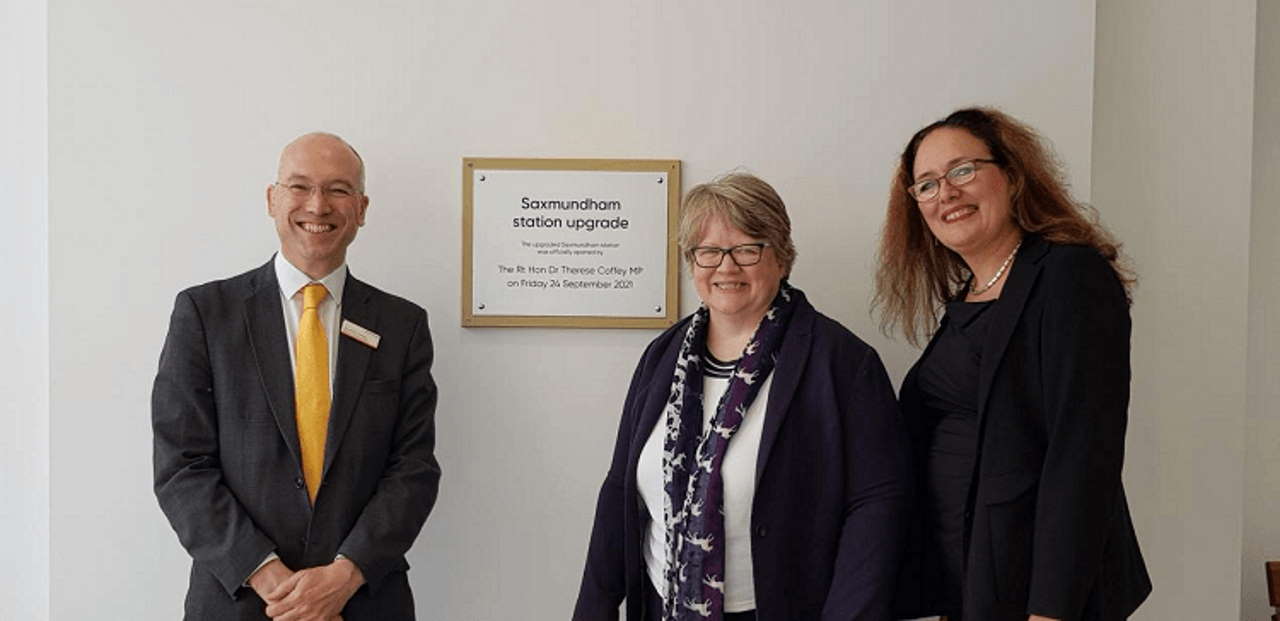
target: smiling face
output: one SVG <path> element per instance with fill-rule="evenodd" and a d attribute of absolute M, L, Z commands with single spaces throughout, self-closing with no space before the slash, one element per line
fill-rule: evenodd
<path fill-rule="evenodd" d="M 1004 171 L 997 165 L 980 163 L 972 180 L 961 186 L 953 186 L 948 178 L 942 182 L 938 195 L 932 200 L 919 203 L 920 213 L 932 233 L 942 244 L 963 256 L 976 254 L 998 245 L 1011 236 L 1020 234 L 1012 218 L 1009 183 Z M 952 127 L 942 127 L 931 132 L 921 141 L 914 160 L 913 177 L 916 182 L 928 178 L 941 179 L 956 165 L 967 160 L 992 159 L 992 154 L 983 142 L 968 131 Z"/>
<path fill-rule="evenodd" d="M 322 134 L 309 134 L 294 141 L 282 152 L 276 184 L 267 187 L 267 209 L 275 224 L 284 257 L 292 264 L 312 278 L 322 278 L 344 263 L 347 248 L 364 222 L 369 199 L 360 184 L 362 164 L 350 147 L 336 137 Z"/>
<path fill-rule="evenodd" d="M 758 264 L 745 267 L 738 266 L 730 255 L 726 255 L 718 268 L 692 267 L 694 284 L 700 299 L 709 309 L 712 321 L 728 321 L 755 324 L 763 317 L 776 295 L 785 272 L 773 249 L 766 246 Z M 729 248 L 737 245 L 762 242 L 767 240 L 753 238 L 729 223 L 723 216 L 717 214 L 706 218 L 700 241 L 695 245 Z"/>

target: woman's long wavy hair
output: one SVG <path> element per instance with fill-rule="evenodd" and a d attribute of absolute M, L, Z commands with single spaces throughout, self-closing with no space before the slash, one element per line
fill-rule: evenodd
<path fill-rule="evenodd" d="M 1095 208 L 1071 198 L 1061 165 L 1043 139 L 1032 128 L 993 108 L 964 108 L 919 130 L 907 144 L 894 174 L 878 255 L 879 264 L 872 307 L 881 314 L 881 329 L 887 336 L 899 329 L 911 344 L 918 346 L 937 326 L 939 308 L 963 289 L 971 274 L 960 256 L 937 241 L 924 221 L 916 202 L 907 189 L 913 181 L 914 161 L 921 141 L 937 128 L 951 127 L 965 130 L 983 142 L 1009 180 L 1012 217 L 1022 232 L 1036 234 L 1053 243 L 1091 246 L 1110 262 L 1128 294 L 1137 281 L 1120 254 L 1120 244 L 1100 225 Z"/>

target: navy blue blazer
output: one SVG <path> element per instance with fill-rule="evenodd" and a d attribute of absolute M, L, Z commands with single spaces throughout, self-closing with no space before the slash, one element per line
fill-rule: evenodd
<path fill-rule="evenodd" d="M 342 303 L 343 317 L 382 335 L 376 350 L 343 335 L 335 347 L 338 357 L 321 486 L 313 507 L 303 482 L 294 409 L 294 386 L 280 294 L 272 262 L 244 274 L 187 289 L 177 296 L 152 395 L 155 491 L 160 505 L 192 560 L 184 619 L 265 621 L 265 604 L 243 581 L 272 550 L 293 570 L 326 564 L 342 553 L 360 567 L 367 582 L 351 598 L 342 612 L 345 621 L 371 621 L 415 618 L 404 555 L 416 537 L 435 502 L 441 470 L 434 456 L 436 388 L 430 373 L 433 351 L 425 311 L 415 304 L 383 292 L 347 274 Z"/>
<path fill-rule="evenodd" d="M 1065 620 L 1118 621 L 1132 613 L 1151 590 L 1121 482 L 1129 390 L 1130 319 L 1124 290 L 1111 265 L 1093 248 L 1052 244 L 1031 234 L 1025 240 L 999 298 L 990 309 L 979 374 L 977 459 L 970 483 L 965 542 L 967 570 L 962 592 L 964 620 L 1023 621 L 1032 613 Z M 945 613 L 938 608 L 939 560 L 921 519 L 913 522 L 896 608 L 900 617 L 922 617 Z M 924 457 L 934 421 L 924 413 L 915 366 L 904 379 L 900 400 L 918 461 Z M 913 512 L 918 519 L 934 509 L 923 505 Z"/>
<path fill-rule="evenodd" d="M 841 325 L 818 313 L 802 296 L 784 337 L 773 377 L 758 457 L 752 519 L 752 555 L 758 620 L 790 621 L 812 619 L 887 620 L 899 563 L 910 482 L 907 442 L 890 381 L 876 352 Z M 587 559 L 573 618 L 578 621 L 617 619 L 619 604 L 625 600 L 628 620 L 644 619 L 643 594 L 648 575 L 643 565 L 642 544 L 648 517 L 636 486 L 638 454 L 656 424 L 669 395 L 677 353 L 690 318 L 686 318 L 652 341 L 638 364 L 627 395 L 609 471 L 600 491 Z"/>

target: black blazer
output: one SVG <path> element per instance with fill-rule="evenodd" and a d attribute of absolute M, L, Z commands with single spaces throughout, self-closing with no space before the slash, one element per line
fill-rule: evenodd
<path fill-rule="evenodd" d="M 970 484 L 966 545 L 967 573 L 963 588 L 963 618 L 987 621 L 1024 621 L 1029 613 L 1067 620 L 1121 620 L 1131 614 L 1152 590 L 1138 546 L 1121 481 L 1130 379 L 1130 321 L 1124 289 L 1107 261 L 1092 248 L 1052 244 L 1028 235 L 991 314 L 979 375 L 977 463 Z M 933 588 L 939 584 L 937 554 L 927 546 L 921 521 L 915 520 L 896 608 L 901 617 L 941 614 Z M 900 397 L 918 463 L 926 449 L 931 426 L 923 414 L 916 367 L 905 377 Z M 933 508 L 921 505 L 914 515 L 925 516 Z"/>
<path fill-rule="evenodd" d="M 263 601 L 243 582 L 273 549 L 292 570 L 326 564 L 342 553 L 359 566 L 367 580 L 342 611 L 345 620 L 413 619 L 414 607 L 407 579 L 405 555 L 435 502 L 440 470 L 433 453 L 436 388 L 430 374 L 432 347 L 425 312 L 416 305 L 376 289 L 348 275 L 342 301 L 342 317 L 382 335 L 376 350 L 343 335 L 340 339 L 322 482 L 313 510 L 302 477 L 294 411 L 294 386 L 279 290 L 272 263 L 233 278 L 190 288 L 177 296 L 152 395 L 155 491 L 162 509 L 193 560 L 185 609 L 186 620 L 266 620 Z"/>
<path fill-rule="evenodd" d="M 785 335 L 773 376 L 758 456 L 752 520 L 752 555 L 758 619 L 792 621 L 811 619 L 888 620 L 910 482 L 908 452 L 890 382 L 876 352 L 836 322 L 816 312 L 802 297 Z M 676 357 L 689 319 L 684 319 L 654 340 L 646 350 L 631 381 L 609 471 L 600 491 L 586 565 L 573 618 L 579 621 L 615 619 L 624 597 L 629 621 L 644 619 L 643 595 L 647 577 L 641 552 L 648 517 L 636 487 L 636 468 L 640 452 L 658 420 L 670 392 Z"/>

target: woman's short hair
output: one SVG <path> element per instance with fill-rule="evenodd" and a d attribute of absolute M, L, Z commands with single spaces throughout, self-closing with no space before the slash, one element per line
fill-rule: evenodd
<path fill-rule="evenodd" d="M 1062 168 L 1046 141 L 1035 130 L 993 107 L 960 109 L 916 132 L 903 150 L 891 185 L 887 213 L 878 254 L 879 263 L 873 307 L 881 312 L 881 329 L 887 334 L 899 328 L 911 343 L 916 344 L 936 327 L 940 305 L 957 295 L 971 275 L 960 256 L 935 240 L 908 189 L 912 183 L 915 157 L 922 140 L 933 131 L 945 127 L 963 129 L 986 144 L 992 158 L 1009 179 L 1011 213 L 1016 225 L 1024 232 L 1038 234 L 1050 242 L 1091 246 L 1110 262 L 1128 293 L 1136 280 L 1120 258 L 1119 245 L 1099 222 L 1095 208 L 1071 198 Z"/>
<path fill-rule="evenodd" d="M 749 236 L 766 241 L 773 250 L 783 269 L 784 274 L 789 276 L 797 254 L 791 236 L 791 225 L 784 203 L 772 186 L 750 173 L 730 173 L 706 183 L 695 186 L 687 192 L 683 200 L 678 235 L 678 244 L 687 262 L 692 266 L 692 249 L 701 242 L 704 225 L 713 216 L 720 215 L 730 224 Z"/>

